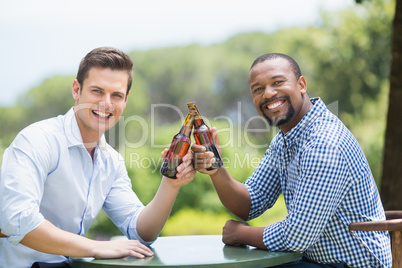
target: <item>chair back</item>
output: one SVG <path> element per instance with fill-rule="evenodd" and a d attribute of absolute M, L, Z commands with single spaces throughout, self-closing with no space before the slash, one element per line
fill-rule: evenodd
<path fill-rule="evenodd" d="M 349 230 L 360 231 L 386 231 L 390 232 L 391 237 L 392 259 L 392 268 L 402 268 L 402 211 L 386 211 L 385 213 L 386 217 L 386 221 L 361 222 L 354 222 L 349 225 Z"/>

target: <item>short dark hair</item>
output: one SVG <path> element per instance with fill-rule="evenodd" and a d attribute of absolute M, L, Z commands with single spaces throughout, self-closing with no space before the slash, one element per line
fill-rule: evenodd
<path fill-rule="evenodd" d="M 129 74 L 126 96 L 129 92 L 132 84 L 133 76 L 132 67 L 133 69 L 133 64 L 129 56 L 123 52 L 115 48 L 109 47 L 100 47 L 92 50 L 81 60 L 76 78 L 80 85 L 82 91 L 82 87 L 84 80 L 88 77 L 88 73 L 91 68 L 109 68 L 113 70 L 125 70 Z"/>
<path fill-rule="evenodd" d="M 297 79 L 299 79 L 302 74 L 298 64 L 297 63 L 293 58 L 285 54 L 279 53 L 269 53 L 258 57 L 252 64 L 250 68 L 250 70 L 257 64 L 263 62 L 267 60 L 270 60 L 280 58 L 287 60 L 291 66 L 291 67 L 296 78 Z"/>

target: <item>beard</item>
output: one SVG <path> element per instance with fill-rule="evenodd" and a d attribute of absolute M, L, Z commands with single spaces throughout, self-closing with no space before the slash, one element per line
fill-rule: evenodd
<path fill-rule="evenodd" d="M 264 106 L 267 106 L 265 105 L 273 100 L 267 100 L 260 104 L 259 108 L 261 113 L 266 120 L 269 124 L 271 126 L 279 127 L 280 126 L 287 123 L 292 119 L 295 114 L 295 111 L 289 96 L 285 96 L 286 101 L 287 100 L 289 108 L 286 114 L 278 117 L 272 116 L 274 117 L 268 117 L 264 112 Z"/>

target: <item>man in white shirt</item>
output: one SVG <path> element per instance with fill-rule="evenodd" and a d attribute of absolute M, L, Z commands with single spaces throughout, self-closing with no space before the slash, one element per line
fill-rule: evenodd
<path fill-rule="evenodd" d="M 179 167 L 176 180 L 163 177 L 159 188 L 152 201 L 146 207 L 142 204 L 133 191 L 122 156 L 106 143 L 104 132 L 116 124 L 121 116 L 126 105 L 132 82 L 132 62 L 126 54 L 114 48 L 101 47 L 93 50 L 81 61 L 77 76 L 72 85 L 72 93 L 76 104 L 65 115 L 34 123 L 20 132 L 4 154 L 0 177 L 0 231 L 6 238 L 0 238 L 0 267 L 29 267 L 35 262 L 55 263 L 68 261 L 68 257 L 120 258 L 130 256 L 141 258 L 154 255 L 148 246 L 156 239 L 163 227 L 170 213 L 179 189 L 193 179 L 195 172 L 191 164 L 192 156 L 189 152 Z M 102 208 L 129 240 L 101 241 L 92 240 L 83 237 Z M 161 155 L 166 155 L 166 149 Z"/>

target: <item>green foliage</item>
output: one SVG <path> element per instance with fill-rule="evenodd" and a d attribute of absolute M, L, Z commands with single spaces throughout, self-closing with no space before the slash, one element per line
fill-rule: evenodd
<path fill-rule="evenodd" d="M 222 228 L 227 220 L 231 217 L 229 213 L 225 212 L 217 213 L 210 211 L 199 211 L 195 209 L 187 208 L 179 211 L 175 214 L 169 218 L 169 220 L 166 224 L 161 234 L 165 236 L 178 235 L 218 235 L 222 233 Z"/>
<path fill-rule="evenodd" d="M 315 25 L 302 28 L 285 28 L 272 33 L 256 32 L 238 34 L 219 44 L 204 46 L 196 44 L 185 46 L 136 51 L 130 53 L 135 65 L 133 85 L 123 117 L 117 125 L 106 134 L 109 143 L 121 152 L 125 159 L 127 168 L 135 191 L 144 204 L 151 201 L 160 183 L 161 150 L 169 146 L 172 137 L 179 129 L 185 115 L 187 101 L 194 101 L 210 125 L 218 128 L 225 164 L 231 174 L 239 181 L 244 181 L 252 172 L 277 130 L 269 127 L 259 118 L 252 102 L 248 87 L 248 73 L 252 62 L 260 55 L 271 52 L 279 52 L 291 55 L 298 62 L 307 81 L 309 95 L 321 97 L 350 129 L 359 141 L 366 155 L 378 185 L 380 181 L 384 136 L 391 55 L 390 46 L 394 1 L 373 0 L 335 13 L 323 13 L 320 21 Z M 65 113 L 74 103 L 71 93 L 73 76 L 48 78 L 21 97 L 15 107 L 0 107 L 0 153 L 9 146 L 18 131 L 32 122 Z M 231 217 L 219 201 L 208 175 L 197 174 L 193 182 L 181 189 L 163 234 L 219 233 L 226 219 Z M 102 234 L 115 235 L 120 233 L 102 212 L 89 232 L 90 237 Z M 273 209 L 250 223 L 261 226 L 284 217 L 283 203 L 281 208 Z"/>
<path fill-rule="evenodd" d="M 66 113 L 66 111 L 74 105 L 74 100 L 72 97 L 72 84 L 74 77 L 72 76 L 57 76 L 45 80 L 38 86 L 33 88 L 25 95 L 20 96 L 18 103 L 20 107 L 25 107 L 27 116 L 25 123 L 33 122 Z"/>
<path fill-rule="evenodd" d="M 177 212 L 177 213 L 170 217 L 161 234 L 165 236 L 178 235 L 218 235 L 222 233 L 222 228 L 228 219 L 240 220 L 237 217 L 226 211 L 224 211 L 217 213 L 210 210 L 203 210 L 186 208 Z M 282 194 L 276 204 L 269 210 L 259 217 L 248 222 L 250 226 L 262 227 L 284 219 L 287 214 L 287 212 Z M 208 199 L 208 196 L 204 197 Z"/>

